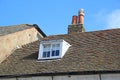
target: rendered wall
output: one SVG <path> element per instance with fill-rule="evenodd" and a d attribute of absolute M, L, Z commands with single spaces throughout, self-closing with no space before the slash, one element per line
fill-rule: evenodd
<path fill-rule="evenodd" d="M 103 74 L 105 75 L 101 75 L 101 79 L 104 80 L 120 80 L 120 74 Z"/>
<path fill-rule="evenodd" d="M 47 77 L 40 76 L 42 77 L 36 77 L 24 78 L 18 78 L 18 80 L 51 80 L 53 79 L 49 76 L 45 76 Z"/>
<path fill-rule="evenodd" d="M 120 80 L 120 74 L 99 74 L 95 75 L 72 75 L 58 76 L 44 76 L 30 77 L 25 77 L 21 78 L 23 77 L 19 78 L 8 78 L 0 79 L 1 80 Z M 101 76 L 100 77 L 100 75 L 101 75 Z"/>
<path fill-rule="evenodd" d="M 0 79 L 1 80 L 16 80 L 16 78 L 2 78 L 4 79 Z"/>
<path fill-rule="evenodd" d="M 28 29 L 14 33 L 3 36 L 0 36 L 0 62 L 1 62 L 7 57 L 17 48 L 21 47 L 21 46 L 32 42 L 38 40 L 38 36 L 37 38 L 38 34 L 39 34 L 39 37 L 42 37 L 38 32 L 35 28 L 31 28 L 29 29 Z"/>
<path fill-rule="evenodd" d="M 57 80 L 100 80 L 98 75 L 75 75 L 71 76 L 56 76 L 52 79 Z"/>

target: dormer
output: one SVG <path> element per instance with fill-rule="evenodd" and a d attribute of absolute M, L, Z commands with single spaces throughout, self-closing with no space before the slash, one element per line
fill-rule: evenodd
<path fill-rule="evenodd" d="M 55 40 L 41 41 L 40 44 L 39 51 L 38 60 L 48 60 L 61 59 L 63 57 L 70 46 L 70 44 L 64 40 L 62 39 L 57 39 L 59 40 Z"/>

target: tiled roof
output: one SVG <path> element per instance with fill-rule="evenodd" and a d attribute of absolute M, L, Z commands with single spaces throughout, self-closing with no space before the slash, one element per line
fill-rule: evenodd
<path fill-rule="evenodd" d="M 48 61 L 44 61 L 38 62 L 37 59 L 38 56 L 39 44 L 41 42 L 37 41 L 32 43 L 22 47 L 23 48 L 18 49 L 10 56 L 4 61 L 0 64 L 0 75 L 12 75 L 31 74 L 35 74 L 39 73 L 40 74 L 47 73 L 74 72 L 93 71 L 120 71 L 120 29 L 114 29 L 112 30 L 108 30 L 92 32 L 86 32 L 70 34 L 60 35 L 50 36 L 43 38 L 43 40 L 62 39 L 63 39 L 69 43 L 71 44 L 71 46 L 68 50 L 63 58 L 59 60 Z"/>
<path fill-rule="evenodd" d="M 34 25 L 26 24 L 21 24 L 19 25 L 6 26 L 1 26 L 0 29 L 0 36 L 2 36 L 16 32 L 20 31 L 31 28 L 31 27 L 35 27 L 43 36 L 46 36 L 45 33 L 41 32 L 43 31 L 37 26 L 39 25 L 33 24 Z"/>
<path fill-rule="evenodd" d="M 26 24 L 22 24 L 20 25 L 7 26 L 4 26 L 0 27 L 0 35 L 4 35 L 12 33 L 26 29 L 30 28 L 30 26 Z"/>

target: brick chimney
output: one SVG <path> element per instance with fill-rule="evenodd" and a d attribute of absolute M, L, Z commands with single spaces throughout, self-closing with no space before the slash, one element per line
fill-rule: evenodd
<path fill-rule="evenodd" d="M 78 16 L 74 15 L 72 18 L 72 21 L 71 25 L 68 26 L 68 34 L 73 33 L 85 32 L 84 25 L 84 10 L 82 9 L 78 12 Z"/>

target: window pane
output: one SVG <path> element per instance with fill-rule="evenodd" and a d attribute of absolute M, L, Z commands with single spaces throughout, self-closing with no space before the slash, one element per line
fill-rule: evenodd
<path fill-rule="evenodd" d="M 50 44 L 44 44 L 43 47 L 43 51 L 50 51 Z"/>
<path fill-rule="evenodd" d="M 55 50 L 55 44 L 53 44 L 52 47 L 53 50 Z"/>
<path fill-rule="evenodd" d="M 53 50 L 52 52 L 52 56 L 59 56 L 59 50 Z"/>
<path fill-rule="evenodd" d="M 43 57 L 46 57 L 46 52 L 43 52 Z"/>
<path fill-rule="evenodd" d="M 47 57 L 50 57 L 50 51 L 47 52 Z"/>
<path fill-rule="evenodd" d="M 59 50 L 60 48 L 60 44 L 56 44 L 56 50 Z"/>
<path fill-rule="evenodd" d="M 59 50 L 56 50 L 56 56 L 59 56 Z"/>
<path fill-rule="evenodd" d="M 50 57 L 50 52 L 51 44 L 43 44 L 43 58 Z"/>
<path fill-rule="evenodd" d="M 52 56 L 55 56 L 55 50 L 52 51 Z"/>

